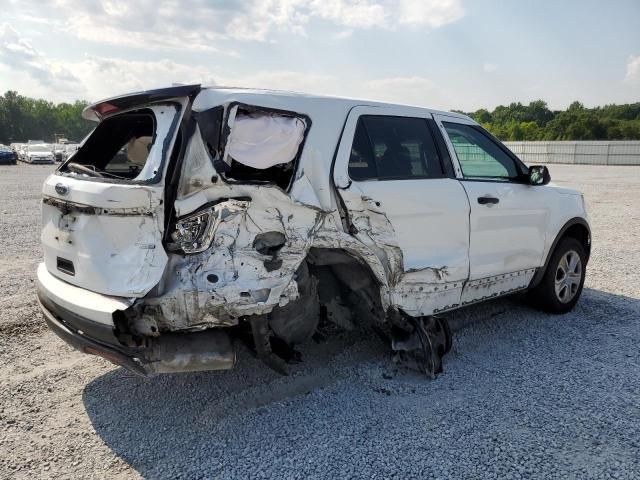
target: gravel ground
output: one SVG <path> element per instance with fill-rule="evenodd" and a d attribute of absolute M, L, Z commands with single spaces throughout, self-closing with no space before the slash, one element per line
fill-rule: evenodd
<path fill-rule="evenodd" d="M 583 297 L 573 312 L 561 317 L 539 313 L 511 299 L 498 300 L 449 315 L 455 336 L 453 350 L 445 359 L 445 372 L 435 382 L 403 371 L 389 377 L 389 353 L 378 340 L 351 333 L 303 349 L 304 362 L 294 368 L 291 377 L 279 377 L 243 351 L 236 370 L 139 379 L 101 359 L 74 352 L 44 327 L 34 301 L 34 272 L 42 252 L 39 245 L 40 185 L 52 167 L 21 165 L 0 167 L 0 410 L 0 478 L 536 478 L 640 478 L 640 167 L 550 166 L 555 182 L 585 191 L 593 227 L 594 246 Z"/>

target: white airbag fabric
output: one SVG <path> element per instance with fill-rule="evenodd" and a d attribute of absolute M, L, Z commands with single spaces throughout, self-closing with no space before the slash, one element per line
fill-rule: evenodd
<path fill-rule="evenodd" d="M 229 137 L 228 148 L 228 155 L 236 161 L 253 168 L 260 169 L 266 169 L 275 165 L 287 163 L 293 160 L 303 139 L 306 124 L 299 118 L 276 115 L 237 115 Z"/>

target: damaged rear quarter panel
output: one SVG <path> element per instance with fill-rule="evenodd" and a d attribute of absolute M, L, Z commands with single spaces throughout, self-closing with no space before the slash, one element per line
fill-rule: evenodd
<path fill-rule="evenodd" d="M 305 174 L 305 164 L 314 174 L 327 173 L 313 166 L 321 163 L 312 141 L 305 148 L 306 155 L 315 162 L 299 165 L 290 195 L 275 185 L 210 182 L 206 180 L 214 171 L 205 151 L 200 132 L 196 131 L 188 146 L 179 196 L 174 205 L 178 218 L 190 214 L 207 204 L 216 203 L 214 208 L 221 218 L 217 223 L 211 247 L 200 254 L 183 256 L 171 254 L 167 274 L 160 289 L 161 295 L 145 302 L 160 305 L 166 324 L 161 327 L 169 330 L 201 328 L 236 324 L 240 316 L 265 314 L 298 298 L 299 293 L 294 275 L 312 247 L 342 250 L 366 264 L 374 275 L 380 294 L 380 303 L 385 310 L 390 306 L 401 309 L 411 315 L 425 315 L 454 306 L 459 300 L 463 282 L 449 278 L 446 265 L 405 272 L 402 251 L 398 244 L 396 233 L 384 210 L 364 196 L 348 203 L 349 215 L 354 232 L 346 233 L 337 207 L 322 209 L 318 207 L 323 188 Z M 284 235 L 285 243 L 276 255 L 263 255 L 254 246 L 256 235 L 274 232 Z M 326 187 L 331 186 L 326 178 Z"/>
<path fill-rule="evenodd" d="M 313 243 L 314 234 L 326 214 L 318 209 L 295 203 L 278 187 L 253 185 L 219 185 L 197 193 L 199 205 L 218 201 L 213 208 L 217 215 L 213 240 L 209 249 L 197 255 L 170 255 L 169 270 L 163 289 L 166 293 L 155 299 L 150 299 L 145 303 L 160 304 L 168 329 L 195 328 L 216 325 L 235 325 L 240 316 L 269 313 L 276 305 L 283 306 L 298 296 L 297 283 L 292 281 L 294 273 L 306 256 Z M 285 237 L 284 245 L 273 255 L 259 253 L 254 245 L 256 236 L 268 232 L 277 232 Z"/>

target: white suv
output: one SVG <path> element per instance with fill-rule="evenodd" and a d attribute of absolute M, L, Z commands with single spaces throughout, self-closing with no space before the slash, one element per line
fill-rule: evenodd
<path fill-rule="evenodd" d="M 528 291 L 534 305 L 554 313 L 568 312 L 580 298 L 590 251 L 590 230 L 581 193 L 549 184 L 546 166 L 526 167 L 515 155 L 467 116 L 414 107 L 269 91 L 181 86 L 111 98 L 88 107 L 82 115 L 100 122 L 73 157 L 46 180 L 43 190 L 43 262 L 38 269 L 38 295 L 47 323 L 58 335 L 82 351 L 102 356 L 139 374 L 232 368 L 236 360 L 232 341 L 247 340 L 266 364 L 283 373 L 292 350 L 330 322 L 344 329 L 367 325 L 388 336 L 397 357 L 433 375 L 452 342 L 445 319 L 435 315 L 499 296 Z"/>

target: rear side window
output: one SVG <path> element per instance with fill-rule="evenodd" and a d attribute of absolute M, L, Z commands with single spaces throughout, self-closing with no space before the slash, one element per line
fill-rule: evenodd
<path fill-rule="evenodd" d="M 515 161 L 507 154 L 492 140 L 478 129 L 470 125 L 442 122 L 445 128 L 453 146 L 465 178 L 495 178 L 512 179 L 518 177 L 519 172 Z"/>
<path fill-rule="evenodd" d="M 443 171 L 434 142 L 425 119 L 389 116 L 361 116 L 358 121 L 351 152 L 348 170 L 350 177 L 354 180 L 380 180 L 426 178 L 439 178 L 443 176 Z"/>

